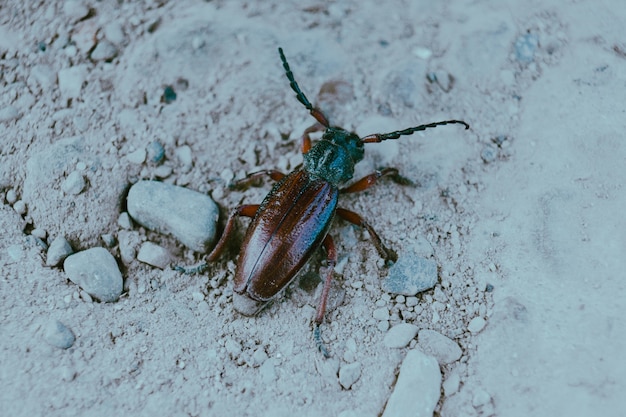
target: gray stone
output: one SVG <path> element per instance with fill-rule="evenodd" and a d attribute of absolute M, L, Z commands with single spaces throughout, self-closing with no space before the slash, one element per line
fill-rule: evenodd
<path fill-rule="evenodd" d="M 84 189 L 86 185 L 86 182 L 82 174 L 78 171 L 72 171 L 67 177 L 63 183 L 61 187 L 64 193 L 71 195 L 77 195 L 81 193 Z"/>
<path fill-rule="evenodd" d="M 47 252 L 46 261 L 46 266 L 58 266 L 65 258 L 73 253 L 73 250 L 70 244 L 65 238 L 64 236 L 57 236 L 52 242 L 49 247 Z"/>
<path fill-rule="evenodd" d="M 442 365 L 448 364 L 456 361 L 461 357 L 462 351 L 456 342 L 441 334 L 435 331 L 427 329 L 419 331 L 418 342 L 418 346 L 423 352 L 436 358 L 439 364 Z"/>
<path fill-rule="evenodd" d="M 140 181 L 132 186 L 128 193 L 127 202 L 128 213 L 138 223 L 151 230 L 172 235 L 186 246 L 195 251 L 204 253 L 210 248 L 215 237 L 219 211 L 217 206 L 210 197 L 195 191 L 180 187 L 155 181 Z"/>
<path fill-rule="evenodd" d="M 383 281 L 382 286 L 385 291 L 394 294 L 399 294 L 407 296 L 413 296 L 420 292 L 427 290 L 435 286 L 438 278 L 437 271 L 437 265 L 435 261 L 423 258 L 413 254 L 405 254 L 400 256 L 397 262 L 389 268 L 388 276 Z"/>
<path fill-rule="evenodd" d="M 475 334 L 480 332 L 485 326 L 486 324 L 486 320 L 479 316 L 474 318 L 473 318 L 468 325 L 468 329 L 471 333 Z"/>
<path fill-rule="evenodd" d="M 392 327 L 387 333 L 384 338 L 383 342 L 387 347 L 394 348 L 402 348 L 408 345 L 409 343 L 418 333 L 419 328 L 413 324 L 405 323 L 401 323 Z"/>
<path fill-rule="evenodd" d="M 340 367 L 339 374 L 339 381 L 341 385 L 344 389 L 350 389 L 353 384 L 360 378 L 361 374 L 361 365 L 358 361 L 353 363 L 344 365 Z"/>
<path fill-rule="evenodd" d="M 92 60 L 97 61 L 110 61 L 117 56 L 118 51 L 114 44 L 106 40 L 102 40 L 98 42 L 96 47 L 93 51 L 90 56 Z"/>
<path fill-rule="evenodd" d="M 91 296 L 103 302 L 112 302 L 118 300 L 123 288 L 123 280 L 116 261 L 114 257 L 105 249 L 101 247 L 97 247 L 76 253 L 67 257 L 64 263 L 64 269 L 70 280 L 81 287 Z"/>
<path fill-rule="evenodd" d="M 68 349 L 74 344 L 75 340 L 75 336 L 71 330 L 61 322 L 57 320 L 51 320 L 46 326 L 44 332 L 44 338 L 46 342 L 52 346 L 62 349 Z"/>
<path fill-rule="evenodd" d="M 384 410 L 383 417 L 394 417 L 398 416 L 409 417 L 432 417 L 440 396 L 441 373 L 436 359 L 418 350 L 409 350 L 401 366 L 397 382 Z"/>
<path fill-rule="evenodd" d="M 151 242 L 144 242 L 141 247 L 137 255 L 137 259 L 141 262 L 163 269 L 170 265 L 171 259 L 170 253 L 164 248 L 158 245 Z"/>

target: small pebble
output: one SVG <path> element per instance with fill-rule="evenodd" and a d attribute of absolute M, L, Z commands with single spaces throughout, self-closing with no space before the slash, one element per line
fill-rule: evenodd
<path fill-rule="evenodd" d="M 468 329 L 471 333 L 475 334 L 478 333 L 484 328 L 486 324 L 486 320 L 479 316 L 474 318 L 469 322 Z"/>
<path fill-rule="evenodd" d="M 162 144 L 157 140 L 155 140 L 148 145 L 147 149 L 147 155 L 148 161 L 155 164 L 159 164 L 163 161 L 165 154 L 165 150 Z"/>
<path fill-rule="evenodd" d="M 490 163 L 496 160 L 497 154 L 496 150 L 492 147 L 492 146 L 489 145 L 485 146 L 481 152 L 481 157 L 485 163 Z"/>
<path fill-rule="evenodd" d="M 141 148 L 127 154 L 126 158 L 130 163 L 138 165 L 142 164 L 146 159 L 147 153 L 146 149 Z"/>
<path fill-rule="evenodd" d="M 277 379 L 277 375 L 275 367 L 274 361 L 270 359 L 265 361 L 259 368 L 259 372 L 261 379 L 265 384 L 269 384 L 273 382 Z"/>
<path fill-rule="evenodd" d="M 47 251 L 46 261 L 46 265 L 51 267 L 53 266 L 57 266 L 66 259 L 65 258 L 73 253 L 73 250 L 70 244 L 65 238 L 64 236 L 57 236 L 51 243 Z"/>
<path fill-rule="evenodd" d="M 438 278 L 437 271 L 437 265 L 435 261 L 417 256 L 419 255 L 409 253 L 400 256 L 398 261 L 389 268 L 388 275 L 383 281 L 382 286 L 385 291 L 394 294 L 399 294 L 407 296 L 413 296 L 420 292 L 427 290 L 435 286 Z"/>
<path fill-rule="evenodd" d="M 442 385 L 444 392 L 444 396 L 448 397 L 458 392 L 460 385 L 460 376 L 458 372 L 452 372 L 448 377 L 443 383 Z"/>
<path fill-rule="evenodd" d="M 171 86 L 166 86 L 164 89 L 163 95 L 162 96 L 161 101 L 167 103 L 165 104 L 169 104 L 175 101 L 177 97 L 176 93 L 173 87 Z"/>
<path fill-rule="evenodd" d="M 103 302 L 110 302 L 117 301 L 123 290 L 123 279 L 116 261 L 114 257 L 105 249 L 101 247 L 95 247 L 71 255 L 66 258 L 64 262 L 64 269 L 70 280 L 79 286 L 91 296 Z"/>
<path fill-rule="evenodd" d="M 515 56 L 518 61 L 522 63 L 531 63 L 534 59 L 534 55 L 536 50 L 538 46 L 538 37 L 533 34 L 527 33 L 517 38 L 514 45 Z"/>
<path fill-rule="evenodd" d="M 389 320 L 390 316 L 389 315 L 389 311 L 388 309 L 383 307 L 384 308 L 378 308 L 373 311 L 373 317 L 378 320 Z"/>
<path fill-rule="evenodd" d="M 7 191 L 6 195 L 6 199 L 7 203 L 13 205 L 17 200 L 17 195 L 15 191 L 16 190 L 11 189 Z"/>
<path fill-rule="evenodd" d="M 87 67 L 84 65 L 79 65 L 68 68 L 61 69 L 57 75 L 61 95 L 65 98 L 76 98 L 80 97 L 82 88 L 87 76 Z"/>
<path fill-rule="evenodd" d="M 78 171 L 72 171 L 67 177 L 61 186 L 64 193 L 70 195 L 77 195 L 81 193 L 84 189 L 86 185 L 86 182 L 82 174 Z"/>
<path fill-rule="evenodd" d="M 115 21 L 104 26 L 103 30 L 105 38 L 114 44 L 120 45 L 120 44 L 124 43 L 125 38 L 124 34 L 123 29 L 120 23 Z"/>
<path fill-rule="evenodd" d="M 19 215 L 23 215 L 26 213 L 27 209 L 26 205 L 23 200 L 18 200 L 13 204 L 13 208 Z"/>
<path fill-rule="evenodd" d="M 361 364 L 358 362 L 348 364 L 344 365 L 339 369 L 339 381 L 342 387 L 347 390 L 351 388 L 354 383 L 360 378 L 361 374 Z"/>
<path fill-rule="evenodd" d="M 177 148 L 176 147 L 175 154 L 176 156 L 183 167 L 187 167 L 191 168 L 193 163 L 192 155 L 192 151 L 190 147 L 186 145 L 184 145 Z"/>
<path fill-rule="evenodd" d="M 96 47 L 91 54 L 90 58 L 95 61 L 102 61 L 109 62 L 117 56 L 118 52 L 117 48 L 112 43 L 107 40 L 102 40 L 98 42 Z"/>
<path fill-rule="evenodd" d="M 89 9 L 82 0 L 67 0 L 63 6 L 63 11 L 66 16 L 71 18 L 74 22 L 80 20 L 88 15 Z"/>
<path fill-rule="evenodd" d="M 255 351 L 252 356 L 253 364 L 255 367 L 263 365 L 268 358 L 268 356 L 264 349 L 261 347 L 256 350 Z"/>
<path fill-rule="evenodd" d="M 19 112 L 17 108 L 14 106 L 10 105 L 0 109 L 0 123 L 4 123 L 9 122 L 18 118 L 19 118 Z"/>
<path fill-rule="evenodd" d="M 418 342 L 418 346 L 423 352 L 436 358 L 439 364 L 442 365 L 448 364 L 456 361 L 461 357 L 462 353 L 461 349 L 456 342 L 441 334 L 435 331 L 427 329 L 419 331 Z"/>
<path fill-rule="evenodd" d="M 419 328 L 413 324 L 405 323 L 401 323 L 392 327 L 387 333 L 384 338 L 383 342 L 387 347 L 392 348 L 402 348 L 408 345 L 409 343 L 418 333 Z"/>
<path fill-rule="evenodd" d="M 58 320 L 52 320 L 45 326 L 44 337 L 45 341 L 52 346 L 62 349 L 67 349 L 71 347 L 75 341 L 75 337 L 72 331 L 66 326 Z"/>
<path fill-rule="evenodd" d="M 171 257 L 169 252 L 164 248 L 158 245 L 151 242 L 144 242 L 141 247 L 137 255 L 137 259 L 141 262 L 163 269 L 169 266 L 171 262 Z"/>
<path fill-rule="evenodd" d="M 433 417 L 433 413 L 440 397 L 441 373 L 436 359 L 415 349 L 409 351 L 402 363 L 396 384 L 384 410 L 383 417 Z"/>
<path fill-rule="evenodd" d="M 31 231 L 31 235 L 40 239 L 46 239 L 47 235 L 47 231 L 41 228 L 36 228 Z"/>
<path fill-rule="evenodd" d="M 117 224 L 122 228 L 126 230 L 131 230 L 132 228 L 132 222 L 130 217 L 128 213 L 127 212 L 123 212 L 119 215 L 118 219 Z"/>
<path fill-rule="evenodd" d="M 114 235 L 112 234 L 104 234 L 100 236 L 105 245 L 110 248 L 114 246 L 115 246 L 116 240 Z"/>
<path fill-rule="evenodd" d="M 155 181 L 140 181 L 132 186 L 128 193 L 127 202 L 128 212 L 133 219 L 148 229 L 162 233 L 170 233 L 187 247 L 197 252 L 207 252 L 215 237 L 219 211 L 217 206 L 209 196 L 200 193 L 189 189 Z"/>

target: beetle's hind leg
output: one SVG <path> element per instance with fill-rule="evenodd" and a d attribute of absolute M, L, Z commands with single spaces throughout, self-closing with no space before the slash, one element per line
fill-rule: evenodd
<path fill-rule="evenodd" d="M 233 232 L 233 229 L 235 218 L 240 216 L 249 217 L 254 217 L 260 205 L 240 205 L 230 215 L 220 238 L 211 252 L 207 256 L 207 262 L 214 262 L 220 255 Z M 202 273 L 207 268 L 208 264 L 205 262 L 190 267 L 186 267 L 178 265 L 173 265 L 172 269 L 185 274 L 193 274 Z"/>
<path fill-rule="evenodd" d="M 314 338 L 318 348 L 324 357 L 328 358 L 330 355 L 321 338 L 320 326 L 323 321 L 326 309 L 327 300 L 329 295 L 334 270 L 337 260 L 337 254 L 332 236 L 327 235 L 322 243 L 327 253 L 327 267 L 325 280 L 323 286 L 323 288 L 316 314 L 314 328 Z"/>
<path fill-rule="evenodd" d="M 366 229 L 370 235 L 373 243 L 381 256 L 385 260 L 387 264 L 397 262 L 397 254 L 392 250 L 386 247 L 382 242 L 382 241 L 371 225 L 364 220 L 359 214 L 343 208 L 337 208 L 336 212 L 341 218 L 353 224 Z"/>

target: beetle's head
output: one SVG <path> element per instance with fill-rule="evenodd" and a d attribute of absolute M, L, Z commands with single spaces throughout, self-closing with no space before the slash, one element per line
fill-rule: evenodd
<path fill-rule="evenodd" d="M 344 149 L 355 164 L 363 160 L 364 154 L 364 142 L 354 133 L 350 132 L 338 127 L 329 127 L 324 133 L 321 140 L 327 140 Z"/>

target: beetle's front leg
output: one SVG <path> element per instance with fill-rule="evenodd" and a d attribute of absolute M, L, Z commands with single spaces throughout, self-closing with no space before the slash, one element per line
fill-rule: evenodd
<path fill-rule="evenodd" d="M 323 344 L 320 332 L 320 326 L 323 321 L 330 289 L 335 266 L 337 261 L 337 254 L 332 236 L 327 235 L 322 243 L 327 253 L 327 267 L 326 276 L 316 314 L 314 332 L 314 337 L 318 348 L 323 355 L 327 358 L 330 356 L 328 351 Z"/>
<path fill-rule="evenodd" d="M 305 130 L 302 136 L 302 145 L 301 150 L 303 154 L 308 153 L 311 148 L 311 142 L 310 133 L 321 131 L 327 129 L 324 125 L 318 122 L 311 126 L 306 129 Z"/>
<path fill-rule="evenodd" d="M 349 210 L 341 208 L 337 208 L 336 214 L 345 220 L 353 224 L 366 229 L 370 235 L 373 243 L 381 256 L 388 263 L 394 263 L 397 259 L 397 254 L 392 250 L 386 247 L 378 235 L 374 230 L 372 226 L 368 223 L 358 214 Z"/>
<path fill-rule="evenodd" d="M 240 205 L 230 214 L 221 236 L 214 248 L 207 256 L 207 261 L 212 262 L 216 260 L 222 252 L 226 243 L 232 234 L 235 218 L 240 216 L 249 217 L 254 217 L 260 205 Z M 193 274 L 202 272 L 207 266 L 208 263 L 204 262 L 198 265 L 190 267 L 185 267 L 177 265 L 172 267 L 177 271 L 187 274 Z"/>
<path fill-rule="evenodd" d="M 229 186 L 230 189 L 239 190 L 245 189 L 258 180 L 262 177 L 268 176 L 275 181 L 279 181 L 287 175 L 277 170 L 264 170 L 248 174 L 245 178 L 232 182 Z"/>
<path fill-rule="evenodd" d="M 388 176 L 396 183 L 402 185 L 415 185 L 411 180 L 400 175 L 398 170 L 395 168 L 382 168 L 362 178 L 344 189 L 340 190 L 341 193 L 350 193 L 363 191 L 376 184 L 377 180 L 384 176 Z"/>

